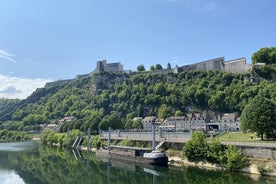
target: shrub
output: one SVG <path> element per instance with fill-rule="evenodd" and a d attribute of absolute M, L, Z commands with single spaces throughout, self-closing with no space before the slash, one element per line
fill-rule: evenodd
<path fill-rule="evenodd" d="M 229 145 L 225 151 L 225 158 L 222 163 L 225 167 L 231 170 L 234 170 L 243 168 L 248 165 L 248 161 L 246 157 L 243 154 L 241 150 L 231 145 Z"/>
<path fill-rule="evenodd" d="M 193 161 L 204 158 L 206 158 L 207 150 L 208 147 L 205 134 L 203 132 L 199 131 L 195 131 L 192 136 L 192 139 L 188 141 L 187 142 L 185 145 L 183 150 L 185 155 L 187 156 L 188 160 Z"/>
<path fill-rule="evenodd" d="M 227 168 L 231 170 L 240 169 L 246 166 L 247 166 L 248 162 L 247 158 L 243 155 L 242 151 L 231 145 L 226 147 L 220 143 L 218 139 L 213 139 L 208 145 L 207 143 L 205 134 L 202 132 L 197 131 L 193 133 L 191 140 L 187 141 L 183 149 L 184 153 L 187 157 L 189 161 L 206 160 L 212 163 L 220 163 Z"/>
<path fill-rule="evenodd" d="M 223 151 L 225 148 L 220 142 L 218 139 L 212 139 L 208 145 L 207 154 L 207 155 L 206 159 L 211 162 L 216 163 L 221 163 L 221 156 L 224 154 Z"/>

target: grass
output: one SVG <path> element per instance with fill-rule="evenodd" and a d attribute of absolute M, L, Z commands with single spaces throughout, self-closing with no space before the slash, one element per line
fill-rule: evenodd
<path fill-rule="evenodd" d="M 221 141 L 233 141 L 250 142 L 259 142 L 261 141 L 259 137 L 254 133 L 249 133 L 235 132 L 231 132 L 229 133 L 225 133 L 220 136 L 218 136 L 218 139 Z"/>

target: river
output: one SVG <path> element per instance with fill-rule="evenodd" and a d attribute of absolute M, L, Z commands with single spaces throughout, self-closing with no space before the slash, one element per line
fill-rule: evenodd
<path fill-rule="evenodd" d="M 262 177 L 255 175 L 208 170 L 194 167 L 155 167 L 148 165 L 139 165 L 129 162 L 117 160 L 108 160 L 97 158 L 95 154 L 90 152 L 46 146 L 41 145 L 33 142 L 21 142 L 19 143 L 0 143 L 0 184 L 90 184 L 148 184 L 223 184 L 247 184 L 262 183 L 269 184 L 276 183 L 276 178 Z"/>

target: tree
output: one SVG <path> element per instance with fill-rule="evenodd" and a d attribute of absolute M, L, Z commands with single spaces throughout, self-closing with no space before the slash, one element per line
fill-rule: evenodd
<path fill-rule="evenodd" d="M 254 53 L 253 52 L 252 59 L 252 63 L 254 64 L 258 63 L 275 64 L 276 62 L 276 47 L 273 47 L 269 48 L 262 48 L 258 51 Z"/>
<path fill-rule="evenodd" d="M 161 65 L 160 64 L 156 64 L 155 68 L 156 70 L 163 69 Z"/>
<path fill-rule="evenodd" d="M 264 135 L 266 135 L 267 139 L 268 139 L 275 134 L 276 130 L 276 116 L 275 118 L 276 110 L 276 104 L 272 102 L 272 100 L 265 98 L 261 96 L 257 96 L 247 105 L 246 105 L 242 113 L 241 118 L 241 128 L 244 132 L 248 130 L 251 130 L 255 132 L 260 136 L 261 136 L 262 141 L 264 139 Z"/>
<path fill-rule="evenodd" d="M 142 72 L 140 71 L 145 71 L 145 69 L 144 65 L 141 64 L 137 66 L 137 71 Z"/>
<path fill-rule="evenodd" d="M 154 87 L 154 93 L 158 95 L 165 95 L 166 93 L 166 88 L 163 83 L 157 83 Z"/>
<path fill-rule="evenodd" d="M 208 147 L 207 141 L 206 139 L 206 135 L 201 131 L 196 131 L 192 134 L 192 138 L 186 142 L 185 146 L 184 146 L 183 150 L 189 161 L 193 161 L 201 159 L 205 159 Z"/>
<path fill-rule="evenodd" d="M 167 65 L 167 69 L 171 69 L 171 64 L 169 62 Z"/>
<path fill-rule="evenodd" d="M 158 118 L 160 119 L 164 119 L 170 116 L 170 109 L 166 104 L 162 104 L 158 109 Z"/>
<path fill-rule="evenodd" d="M 175 113 L 175 116 L 183 116 L 184 115 L 182 111 L 181 110 L 177 110 Z"/>
<path fill-rule="evenodd" d="M 23 119 L 23 123 L 25 126 L 29 125 L 42 124 L 47 123 L 47 119 L 42 115 L 38 114 L 30 114 Z"/>
<path fill-rule="evenodd" d="M 155 69 L 154 65 L 150 66 L 150 71 L 154 71 Z"/>

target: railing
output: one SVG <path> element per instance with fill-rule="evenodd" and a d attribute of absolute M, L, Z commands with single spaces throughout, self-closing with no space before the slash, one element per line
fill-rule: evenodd
<path fill-rule="evenodd" d="M 163 142 L 161 141 L 167 142 L 184 143 L 191 138 L 191 132 L 156 132 L 155 136 L 155 140 L 158 142 Z M 152 132 L 128 132 L 116 131 L 112 131 L 111 134 L 111 139 L 114 140 L 120 140 L 127 139 L 131 140 L 148 141 L 152 141 Z M 100 134 L 100 139 L 108 139 L 108 132 L 106 131 L 101 131 Z"/>

